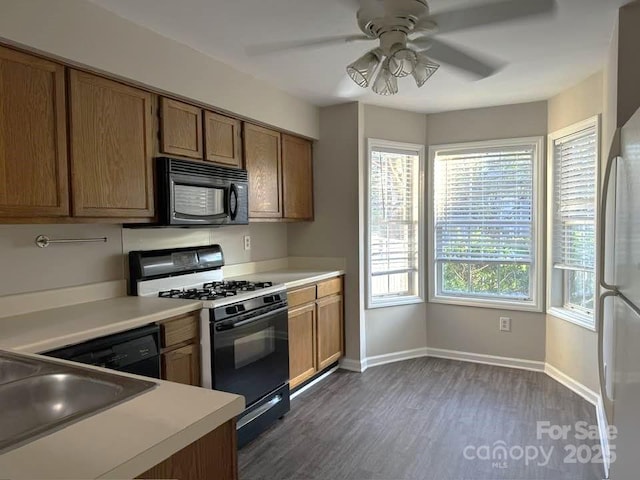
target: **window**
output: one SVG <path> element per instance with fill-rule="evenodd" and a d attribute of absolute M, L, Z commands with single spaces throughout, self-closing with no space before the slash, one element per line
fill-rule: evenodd
<path fill-rule="evenodd" d="M 424 146 L 369 139 L 368 156 L 368 193 L 367 210 L 368 232 L 367 244 L 368 270 L 368 308 L 372 308 L 418 302 L 422 301 L 422 217 L 422 169 L 424 154 Z"/>
<path fill-rule="evenodd" d="M 595 328 L 594 316 L 596 287 L 595 266 L 596 246 L 595 235 L 597 183 L 599 150 L 598 137 L 598 119 L 594 118 L 553 134 L 549 136 L 550 170 L 548 195 L 549 203 L 549 237 L 548 308 L 549 313 L 590 328 Z"/>
<path fill-rule="evenodd" d="M 539 156 L 542 149 L 542 138 L 529 138 L 431 147 L 432 205 L 430 219 L 430 266 L 431 301 L 437 302 L 540 311 L 539 296 L 542 281 L 538 264 L 541 254 L 537 233 L 541 231 L 538 204 L 541 178 Z"/>

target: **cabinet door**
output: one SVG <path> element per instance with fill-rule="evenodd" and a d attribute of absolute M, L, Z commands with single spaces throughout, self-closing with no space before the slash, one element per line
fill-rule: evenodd
<path fill-rule="evenodd" d="M 242 163 L 241 121 L 227 117 L 210 112 L 205 111 L 205 160 L 221 164 L 227 166 L 242 168 Z"/>
<path fill-rule="evenodd" d="M 245 165 L 248 172 L 249 184 L 249 216 L 253 218 L 282 218 L 281 162 L 280 133 L 267 129 L 246 123 L 244 123 L 244 139 Z"/>
<path fill-rule="evenodd" d="M 197 159 L 203 159 L 202 116 L 202 110 L 197 107 L 163 97 L 161 100 L 161 150 L 163 153 L 189 157 Z"/>
<path fill-rule="evenodd" d="M 301 138 L 282 134 L 282 160 L 283 182 L 284 217 L 288 219 L 301 220 L 313 220 L 313 187 L 312 154 L 311 142 Z"/>
<path fill-rule="evenodd" d="M 65 92 L 64 67 L 58 64 L 0 47 L 0 217 L 67 216 L 69 211 L 67 164 L 68 160 L 65 109 Z"/>
<path fill-rule="evenodd" d="M 288 314 L 289 352 L 290 388 L 294 388 L 306 380 L 313 376 L 316 371 L 315 330 L 315 316 L 316 310 L 315 303 L 311 303 L 297 308 L 291 309 Z"/>
<path fill-rule="evenodd" d="M 238 480 L 237 461 L 237 444 L 236 421 L 232 419 L 197 440 L 137 477 L 141 479 L 161 479 L 200 480 L 204 479 L 219 480 Z"/>
<path fill-rule="evenodd" d="M 166 380 L 189 385 L 200 386 L 200 369 L 199 346 L 195 344 L 191 344 L 162 354 L 162 378 Z"/>
<path fill-rule="evenodd" d="M 342 356 L 343 334 L 343 308 L 341 295 L 335 295 L 317 300 L 317 357 L 318 371 L 322 369 L 338 360 Z"/>
<path fill-rule="evenodd" d="M 153 94 L 90 74 L 70 70 L 70 86 L 71 114 L 70 119 L 72 199 L 73 215 L 83 217 L 121 217 L 135 218 L 154 217 L 152 178 Z"/>

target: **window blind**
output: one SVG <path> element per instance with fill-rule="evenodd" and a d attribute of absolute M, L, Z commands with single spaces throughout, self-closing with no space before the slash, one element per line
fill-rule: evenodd
<path fill-rule="evenodd" d="M 371 276 L 376 276 L 417 271 L 418 259 L 418 207 L 417 203 L 419 183 L 419 157 L 416 153 L 376 147 L 371 153 L 369 175 L 369 220 L 370 234 Z"/>
<path fill-rule="evenodd" d="M 593 271 L 595 264 L 595 213 L 596 191 L 597 134 L 595 126 L 555 141 L 554 148 L 554 191 L 555 201 L 554 264 L 556 268 Z"/>
<path fill-rule="evenodd" d="M 532 263 L 534 258 L 532 237 L 533 227 L 533 166 L 535 151 L 535 145 L 516 145 L 438 152 L 434 161 L 434 217 L 435 253 L 437 261 L 494 262 Z"/>

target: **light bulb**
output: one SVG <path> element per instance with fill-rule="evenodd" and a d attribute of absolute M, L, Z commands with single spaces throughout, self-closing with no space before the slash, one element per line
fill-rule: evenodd
<path fill-rule="evenodd" d="M 381 61 L 381 53 L 380 49 L 375 49 L 368 52 L 358 59 L 349 65 L 348 65 L 346 69 L 349 76 L 356 84 L 363 88 L 367 88 L 374 73 Z"/>
<path fill-rule="evenodd" d="M 417 54 L 412 50 L 405 48 L 400 48 L 393 53 L 389 58 L 389 69 L 392 75 L 401 78 L 409 75 L 414 71 L 417 61 Z"/>
<path fill-rule="evenodd" d="M 387 59 L 383 64 L 376 78 L 372 88 L 375 93 L 381 95 L 385 96 L 397 94 L 398 90 L 397 77 L 391 74 L 389 70 L 388 61 Z"/>

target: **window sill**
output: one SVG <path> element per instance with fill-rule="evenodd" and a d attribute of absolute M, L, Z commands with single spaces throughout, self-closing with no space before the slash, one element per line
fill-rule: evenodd
<path fill-rule="evenodd" d="M 583 315 L 578 314 L 566 309 L 558 307 L 552 307 L 547 310 L 547 314 L 574 324 L 593 332 L 597 332 L 595 325 L 595 319 L 589 318 Z"/>
<path fill-rule="evenodd" d="M 465 306 L 486 308 L 508 310 L 533 312 L 542 313 L 542 308 L 538 305 L 532 302 L 525 302 L 502 300 L 462 297 L 456 297 L 450 296 L 438 295 L 430 297 L 429 302 L 439 304 L 445 304 Z"/>
<path fill-rule="evenodd" d="M 367 310 L 407 305 L 411 305 L 415 304 L 424 303 L 424 299 L 419 296 L 402 296 L 404 297 L 391 298 L 383 300 L 375 301 L 375 302 L 370 299 L 368 301 Z"/>

